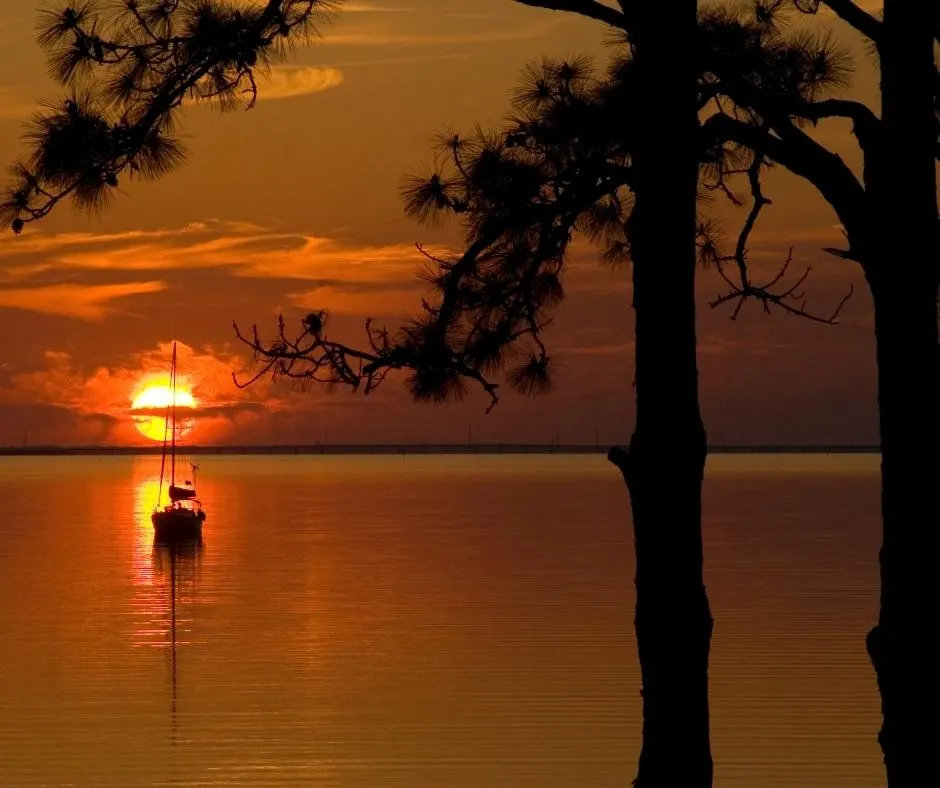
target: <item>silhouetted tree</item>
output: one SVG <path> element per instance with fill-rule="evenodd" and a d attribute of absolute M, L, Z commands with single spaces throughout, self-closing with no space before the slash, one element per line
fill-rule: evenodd
<path fill-rule="evenodd" d="M 733 254 L 719 253 L 709 224 L 696 216 L 700 165 L 705 188 L 722 189 L 738 170 L 757 180 L 765 161 L 715 138 L 703 146 L 697 115 L 714 76 L 699 73 L 695 5 L 689 3 L 687 28 L 677 23 L 675 4 L 630 4 L 630 16 L 587 3 L 605 21 L 617 21 L 629 44 L 604 80 L 594 81 L 585 62 L 547 63 L 531 69 L 516 99 L 517 114 L 501 132 L 442 136 L 443 166 L 431 176 L 410 181 L 403 194 L 409 214 L 426 222 L 447 214 L 459 216 L 467 232 L 464 253 L 452 259 L 428 258 L 426 278 L 437 294 L 424 302 L 420 316 L 395 333 L 367 324 L 368 347 L 363 351 L 328 337 L 325 311 L 309 314 L 298 336 L 289 333 L 282 317 L 275 341 L 265 342 L 256 329 L 238 336 L 253 348 L 263 366 L 247 385 L 265 375 L 343 384 L 370 392 L 393 370 L 403 370 L 415 398 L 438 401 L 463 396 L 468 380 L 478 383 L 496 403 L 495 372 L 504 368 L 509 384 L 524 393 L 541 393 L 549 388 L 552 365 L 543 335 L 563 294 L 561 275 L 568 245 L 579 231 L 601 246 L 608 261 L 632 260 L 636 339 L 637 418 L 629 451 L 614 448 L 609 457 L 622 472 L 630 492 L 637 554 L 637 637 L 643 681 L 644 735 L 637 784 L 643 786 L 711 784 L 707 671 L 712 622 L 702 576 L 701 487 L 706 448 L 697 392 L 694 279 L 697 250 L 720 269 L 735 263 L 743 273 L 734 297 L 753 296 L 803 315 L 792 285 L 778 291 L 749 282 L 744 247 L 758 213 L 753 212 Z M 780 84 L 807 101 L 841 76 L 828 50 L 821 72 L 817 52 L 825 43 L 808 38 L 779 43 L 780 59 L 774 73 Z M 717 16 L 712 29 L 702 25 L 712 37 L 722 33 Z M 689 52 L 686 60 L 673 57 L 676 50 Z"/>
<path fill-rule="evenodd" d="M 395 336 L 368 326 L 370 349 L 367 353 L 330 341 L 324 333 L 324 314 L 309 315 L 301 338 L 288 341 L 282 321 L 279 338 L 269 345 L 255 334 L 245 338 L 275 375 L 341 382 L 371 390 L 392 369 L 409 369 L 408 385 L 417 399 L 438 400 L 462 396 L 468 378 L 482 385 L 495 401 L 497 385 L 487 376 L 505 363 L 510 384 L 524 392 L 546 391 L 551 379 L 551 359 L 541 337 L 562 294 L 560 272 L 571 235 L 579 226 L 610 243 L 610 253 L 632 256 L 636 323 L 636 426 L 629 452 L 618 448 L 610 453 L 630 489 L 636 549 L 636 631 L 643 686 L 643 744 L 636 783 L 641 788 L 684 786 L 710 788 L 713 770 L 709 738 L 708 665 L 712 620 L 703 579 L 701 488 L 707 445 L 698 402 L 694 287 L 697 228 L 696 206 L 700 146 L 695 62 L 696 0 L 669 3 L 621 2 L 622 11 L 582 0 L 575 2 L 530 3 L 600 17 L 629 37 L 632 58 L 622 64 L 623 80 L 592 87 L 582 63 L 547 65 L 531 74 L 529 86 L 518 95 L 519 121 L 503 134 L 449 139 L 450 169 L 410 186 L 405 195 L 409 213 L 423 219 L 447 210 L 464 218 L 468 245 L 459 259 L 434 261 L 428 277 L 439 287 L 440 301 L 425 303 L 422 315 Z M 627 186 L 634 197 L 629 231 L 625 231 Z"/>
<path fill-rule="evenodd" d="M 521 101 L 518 121 L 501 135 L 450 140 L 451 173 L 413 184 L 406 197 L 416 216 L 447 210 L 464 217 L 468 231 L 467 249 L 458 259 L 429 260 L 428 275 L 439 288 L 439 299 L 396 335 L 368 326 L 369 348 L 364 351 L 333 342 L 325 334 L 325 312 L 308 315 L 300 339 L 288 340 L 282 320 L 278 339 L 267 345 L 254 334 L 246 339 L 275 374 L 374 388 L 393 369 L 409 369 L 409 384 L 416 397 L 437 400 L 462 394 L 467 379 L 478 382 L 495 400 L 497 386 L 488 376 L 508 364 L 508 381 L 523 392 L 540 392 L 549 385 L 551 361 L 541 335 L 562 292 L 559 274 L 572 232 L 583 230 L 606 245 L 610 258 L 633 258 L 636 345 L 637 422 L 629 452 L 615 448 L 610 455 L 630 487 L 637 550 L 637 633 L 644 688 L 644 742 L 637 781 L 640 786 L 711 785 L 712 771 L 708 729 L 707 670 L 712 622 L 702 577 L 701 488 L 706 443 L 698 403 L 695 351 L 694 263 L 697 249 L 719 265 L 735 262 L 742 277 L 733 297 L 757 297 L 799 313 L 792 286 L 776 294 L 749 281 L 743 240 L 728 258 L 716 253 L 707 223 L 696 222 L 697 169 L 703 161 L 720 189 L 736 168 L 723 142 L 737 138 L 724 132 L 703 147 L 698 113 L 711 89 L 697 57 L 715 45 L 698 34 L 695 1 L 620 0 L 618 9 L 592 0 L 518 0 L 523 3 L 593 17 L 620 31 L 631 53 L 602 84 L 590 83 L 581 65 L 544 66 Z M 46 215 L 66 197 L 87 208 L 102 206 L 123 173 L 155 178 L 182 160 L 182 148 L 169 135 L 186 100 L 215 100 L 224 108 L 255 95 L 254 71 L 312 30 L 318 16 L 338 4 L 325 0 L 284 0 L 250 8 L 209 0 L 140 0 L 117 10 L 83 2 L 48 14 L 41 40 L 51 51 L 54 74 L 74 91 L 62 105 L 50 108 L 32 126 L 33 154 L 17 168 L 17 178 L 0 216 L 16 230 Z M 778 62 L 773 77 L 802 97 L 827 79 L 806 61 L 812 47 L 794 46 Z M 781 2 L 758 0 L 754 16 L 761 25 Z M 758 183 L 764 153 L 747 165 L 752 183 Z M 760 208 L 755 209 L 744 229 L 749 234 Z M 753 134 L 752 117 L 740 125 Z"/>
<path fill-rule="evenodd" d="M 843 225 L 849 249 L 827 251 L 860 264 L 873 297 L 877 354 L 882 467 L 881 609 L 878 623 L 868 635 L 868 650 L 878 677 L 884 722 L 879 736 L 891 788 L 924 784 L 937 771 L 933 749 L 936 725 L 929 722 L 940 704 L 940 681 L 930 624 L 940 603 L 940 591 L 935 580 L 938 549 L 937 504 L 934 489 L 940 470 L 940 365 L 938 361 L 937 293 L 940 280 L 936 161 L 940 157 L 937 46 L 940 35 L 940 2 L 920 0 L 885 0 L 883 18 L 875 17 L 850 0 L 792 0 L 799 9 L 811 14 L 826 6 L 867 40 L 876 54 L 881 76 L 880 113 L 853 100 L 802 100 L 768 88 L 767 65 L 775 50 L 766 32 L 774 26 L 772 13 L 761 31 L 753 25 L 724 25 L 726 48 L 709 53 L 727 64 L 714 67 L 724 75 L 715 89 L 717 114 L 705 123 L 707 133 L 737 141 L 811 182 L 832 206 Z M 841 158 L 810 136 L 802 127 L 832 118 L 848 119 L 864 161 L 860 178 Z"/>
<path fill-rule="evenodd" d="M 309 41 L 342 0 L 270 0 L 249 5 L 233 0 L 129 0 L 119 3 L 73 0 L 58 8 L 41 11 L 38 42 L 47 50 L 52 76 L 70 91 L 65 99 L 43 110 L 29 126 L 30 155 L 14 167 L 14 179 L 0 208 L 0 225 L 20 233 L 25 224 L 45 217 L 62 199 L 70 198 L 81 209 L 101 208 L 111 197 L 121 177 L 156 179 L 178 165 L 184 159 L 184 148 L 173 135 L 180 111 L 187 103 L 212 102 L 223 109 L 254 103 L 257 93 L 256 77 L 294 46 Z"/>
<path fill-rule="evenodd" d="M 621 472 L 630 492 L 636 559 L 636 634 L 641 668 L 643 703 L 643 741 L 636 782 L 637 788 L 708 787 L 712 785 L 713 767 L 710 743 L 708 665 L 713 622 L 704 582 L 701 499 L 707 444 L 699 405 L 696 345 L 695 302 L 698 178 L 701 155 L 696 62 L 693 55 L 697 40 L 697 0 L 672 2 L 621 3 L 629 20 L 625 26 L 632 54 L 633 75 L 625 80 L 631 91 L 613 106 L 631 125 L 630 141 L 634 202 L 626 230 L 632 260 L 635 345 L 636 420 L 628 451 L 612 450 L 609 457 Z"/>

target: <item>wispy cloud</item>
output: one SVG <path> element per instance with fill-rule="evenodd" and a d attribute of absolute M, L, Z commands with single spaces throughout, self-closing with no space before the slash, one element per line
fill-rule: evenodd
<path fill-rule="evenodd" d="M 275 66 L 265 75 L 259 75 L 258 80 L 259 91 L 258 96 L 259 100 L 278 100 L 315 94 L 338 87 L 343 81 L 343 74 L 339 69 L 331 67 L 291 66 Z"/>
<path fill-rule="evenodd" d="M 39 229 L 27 228 L 20 237 L 9 233 L 0 234 L 0 261 L 24 255 L 51 252 L 67 249 L 134 242 L 143 242 L 210 233 L 252 234 L 266 232 L 265 228 L 255 223 L 211 220 L 190 223 L 180 228 L 148 230 L 129 230 L 111 233 L 73 232 L 48 234 Z"/>
<path fill-rule="evenodd" d="M 200 222 L 182 228 L 123 232 L 110 234 L 78 233 L 48 235 L 38 231 L 19 237 L 6 236 L 0 243 L 0 270 L 9 278 L 24 279 L 22 271 L 25 266 L 35 272 L 89 270 L 153 271 L 181 269 L 229 268 L 234 276 L 317 281 L 385 282 L 411 276 L 423 258 L 411 243 L 371 246 L 350 244 L 334 239 L 303 234 L 271 231 L 255 225 L 223 222 Z M 427 251 L 436 254 L 446 254 L 448 249 L 433 247 Z"/>
<path fill-rule="evenodd" d="M 469 52 L 445 52 L 431 54 L 388 57 L 364 60 L 344 61 L 338 62 L 334 65 L 343 69 L 363 67 L 412 64 L 445 60 L 464 60 L 471 56 Z"/>
<path fill-rule="evenodd" d="M 0 290 L 0 307 L 36 312 L 41 314 L 56 315 L 92 321 L 97 321 L 116 311 L 112 302 L 133 296 L 159 292 L 167 287 L 164 283 L 156 281 L 100 285 L 87 285 L 66 283 L 43 286 Z"/>
<path fill-rule="evenodd" d="M 547 19 L 534 24 L 513 28 L 500 28 L 471 32 L 433 33 L 409 33 L 378 28 L 345 33 L 333 33 L 324 36 L 320 44 L 328 46 L 356 45 L 361 46 L 445 46 L 465 44 L 482 44 L 512 42 L 538 39 L 544 37 L 563 22 L 558 19 Z"/>
<path fill-rule="evenodd" d="M 262 227 L 256 223 L 209 220 L 181 227 L 111 233 L 67 233 L 52 235 L 36 229 L 18 237 L 0 235 L 0 281 L 15 286 L 0 293 L 0 306 L 98 321 L 114 310 L 113 300 L 174 287 L 182 272 L 214 271 L 218 282 L 241 279 L 267 280 L 266 291 L 289 306 L 347 314 L 395 316 L 412 313 L 429 286 L 415 275 L 424 258 L 412 244 L 361 245 L 334 238 Z M 600 293 L 608 295 L 630 291 L 629 270 L 612 271 L 599 265 L 597 250 L 580 241 L 571 249 L 566 289 L 581 298 Z M 777 267 L 786 251 L 780 239 L 769 235 L 756 240 L 752 256 L 757 271 Z M 800 236 L 796 260 L 811 263 L 821 255 L 818 238 L 833 239 L 838 229 L 821 225 Z M 435 256 L 446 257 L 455 251 L 441 245 L 426 250 Z M 838 273 L 839 265 L 820 269 Z"/>
<path fill-rule="evenodd" d="M 559 347 L 557 353 L 561 355 L 593 356 L 606 355 L 622 356 L 625 358 L 631 358 L 634 346 L 633 340 L 626 342 L 601 344 L 593 345 Z"/>
<path fill-rule="evenodd" d="M 342 7 L 342 13 L 409 13 L 414 11 L 415 9 L 411 7 L 404 7 L 388 5 L 376 2 L 345 2 Z"/>
<path fill-rule="evenodd" d="M 420 291 L 427 287 L 415 277 L 403 278 L 395 282 L 372 282 L 361 285 L 346 283 L 320 285 L 300 292 L 289 294 L 288 299 L 291 304 L 310 311 L 326 309 L 334 314 L 343 314 L 359 316 L 392 315 L 404 316 L 413 312 L 419 303 Z"/>
<path fill-rule="evenodd" d="M 388 4 L 382 0 L 377 0 L 374 2 L 369 2 L 365 0 L 349 0 L 341 4 L 340 11 L 343 14 L 354 13 L 395 13 L 412 12 L 414 9 L 410 7 L 403 7 L 392 4 Z M 263 6 L 267 4 L 267 0 L 248 0 L 248 5 Z"/>
<path fill-rule="evenodd" d="M 97 321 L 116 311 L 113 300 L 174 287 L 180 273 L 205 270 L 230 279 L 266 279 L 282 288 L 278 297 L 299 308 L 324 308 L 336 313 L 396 315 L 412 312 L 428 285 L 415 275 L 424 258 L 412 244 L 357 245 L 326 237 L 269 230 L 250 223 L 206 221 L 179 228 L 107 233 L 67 233 L 49 236 L 40 230 L 0 240 L 0 280 L 9 286 L 0 293 L 0 308 L 11 308 Z M 430 247 L 427 252 L 440 256 L 450 253 L 445 247 Z"/>

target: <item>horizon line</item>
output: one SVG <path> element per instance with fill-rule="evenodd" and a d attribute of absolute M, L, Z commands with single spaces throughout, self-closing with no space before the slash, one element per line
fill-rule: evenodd
<path fill-rule="evenodd" d="M 380 454 L 606 454 L 611 446 L 607 444 L 513 443 L 508 442 L 474 444 L 432 443 L 243 444 L 195 445 L 177 448 L 180 453 L 202 455 L 300 455 L 323 454 L 371 455 Z M 708 446 L 708 452 L 717 454 L 880 454 L 880 444 L 716 444 Z M 0 456 L 114 455 L 160 455 L 163 444 L 119 445 L 96 444 L 86 445 L 65 445 L 49 444 L 30 446 L 0 446 Z"/>

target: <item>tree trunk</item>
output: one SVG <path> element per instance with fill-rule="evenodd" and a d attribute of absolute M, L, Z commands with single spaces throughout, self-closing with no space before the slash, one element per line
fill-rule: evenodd
<path fill-rule="evenodd" d="M 867 647 L 878 678 L 884 722 L 879 736 L 890 788 L 905 788 L 938 783 L 940 771 L 935 750 L 939 726 L 936 715 L 940 704 L 940 667 L 934 642 L 940 595 L 938 583 L 937 486 L 940 481 L 940 361 L 938 357 L 936 285 L 892 293 L 883 285 L 876 298 L 876 336 L 879 366 L 879 397 L 881 418 L 883 543 L 881 550 L 881 606 L 878 624 L 869 632 Z"/>
<path fill-rule="evenodd" d="M 935 75 L 933 34 L 937 13 L 936 4 L 917 0 L 886 0 L 881 51 L 883 140 L 878 165 L 866 179 L 881 234 L 877 244 L 878 264 L 868 275 L 875 303 L 882 461 L 882 493 L 881 606 L 878 624 L 868 635 L 868 650 L 877 675 L 882 702 L 883 726 L 879 737 L 890 788 L 937 784 L 940 772 L 934 749 L 940 726 L 936 716 L 940 703 L 940 669 L 933 644 L 940 597 L 937 574 L 940 503 L 935 495 L 940 479 L 940 352 L 938 348 L 937 299 L 940 265 L 935 160 L 937 137 L 933 104 Z"/>
<path fill-rule="evenodd" d="M 633 35 L 638 92 L 630 107 L 638 133 L 633 158 L 636 200 L 628 228 L 632 248 L 636 347 L 636 426 L 628 453 L 613 449 L 610 459 L 621 469 L 630 492 L 636 548 L 636 632 L 643 687 L 643 743 L 635 786 L 639 788 L 710 788 L 713 771 L 709 737 L 708 666 L 712 620 L 704 584 L 701 524 L 701 493 L 707 444 L 698 401 L 695 318 L 696 219 L 699 145 L 695 59 L 676 57 L 675 52 L 693 52 L 696 32 L 696 0 L 637 4 L 638 19 Z"/>

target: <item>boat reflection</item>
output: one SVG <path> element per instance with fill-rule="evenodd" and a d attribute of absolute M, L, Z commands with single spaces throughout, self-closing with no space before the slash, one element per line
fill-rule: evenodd
<path fill-rule="evenodd" d="M 155 541 L 152 550 L 153 584 L 165 590 L 169 616 L 169 637 L 167 642 L 171 689 L 171 743 L 176 745 L 179 679 L 178 648 L 189 643 L 188 637 L 191 632 L 192 619 L 183 617 L 179 614 L 195 602 L 195 595 L 203 548 L 202 537 L 189 540 L 176 540 L 166 543 Z"/>

